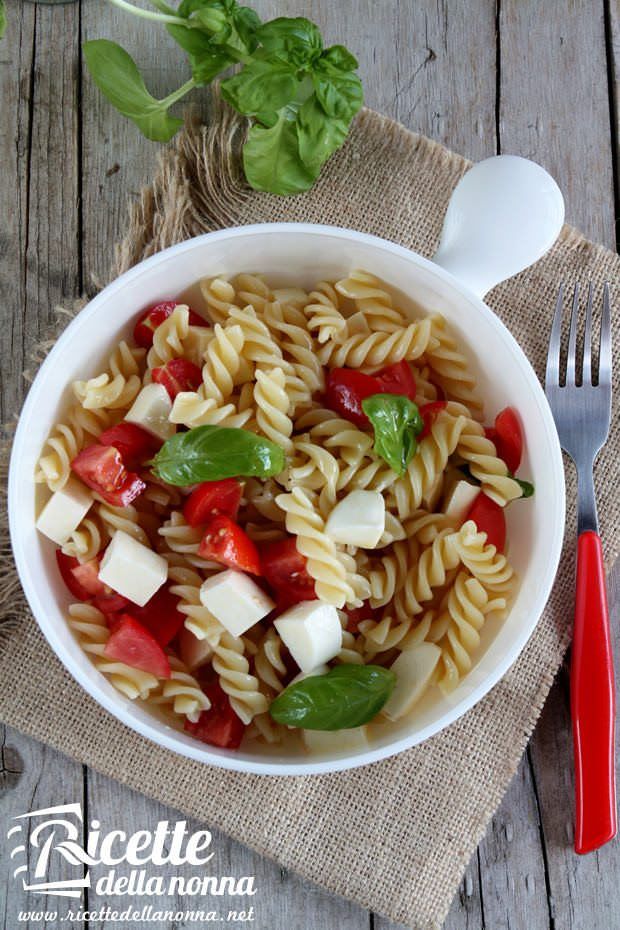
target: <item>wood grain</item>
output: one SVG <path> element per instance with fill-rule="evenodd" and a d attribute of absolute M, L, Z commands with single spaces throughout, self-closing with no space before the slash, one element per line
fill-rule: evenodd
<path fill-rule="evenodd" d="M 470 157 L 479 159 L 500 149 L 536 158 L 554 173 L 567 196 L 568 216 L 588 234 L 610 245 L 614 243 L 614 173 L 618 177 L 618 98 L 620 55 L 620 8 L 615 0 L 593 0 L 588 5 L 565 0 L 543 5 L 532 0 L 457 0 L 382 1 L 360 0 L 259 0 L 253 4 L 262 16 L 307 15 L 320 25 L 328 43 L 343 42 L 359 56 L 367 103 Z M 161 97 L 188 77 L 183 57 L 163 31 L 132 19 L 99 0 L 83 0 L 74 6 L 45 7 L 8 0 L 9 32 L 14 41 L 0 43 L 0 92 L 4 128 L 0 138 L 0 214 L 6 219 L 0 232 L 0 306 L 10 345 L 3 344 L 0 372 L 4 416 L 12 412 L 24 392 L 20 376 L 26 356 L 49 322 L 54 305 L 107 278 L 114 243 L 125 225 L 126 203 L 152 172 L 158 150 L 106 104 L 80 64 L 79 41 L 104 36 L 121 41 L 143 69 L 150 90 Z M 563 673 L 549 700 L 528 752 L 466 873 L 444 930 L 533 930 L 613 927 L 618 911 L 619 844 L 579 861 L 571 852 L 572 783 L 566 677 Z M 2 808 L 4 820 L 31 807 L 85 798 L 89 816 L 100 819 L 104 828 L 145 829 L 162 819 L 176 820 L 179 815 L 89 770 L 84 777 L 80 766 L 9 729 L 5 739 Z M 353 930 L 396 930 L 396 926 L 285 872 L 277 866 L 218 833 L 216 874 L 256 874 L 258 930 L 305 930 L 318 925 Z M 0 906 L 4 928 L 14 929 L 19 908 L 27 905 L 14 882 L 8 883 L 6 857 L 0 862 L 7 898 Z M 99 930 L 126 930 L 117 924 L 89 922 Z M 617 584 L 614 605 L 620 604 Z"/>

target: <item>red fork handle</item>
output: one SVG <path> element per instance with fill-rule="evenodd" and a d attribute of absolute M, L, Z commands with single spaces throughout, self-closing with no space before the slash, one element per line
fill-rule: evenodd
<path fill-rule="evenodd" d="M 594 531 L 585 531 L 579 536 L 578 545 L 575 613 L 571 668 L 571 707 L 575 771 L 576 814 L 575 851 L 580 854 L 589 853 L 615 837 L 617 831 L 614 747 L 615 723 L 615 686 L 602 548 L 599 536 Z"/>

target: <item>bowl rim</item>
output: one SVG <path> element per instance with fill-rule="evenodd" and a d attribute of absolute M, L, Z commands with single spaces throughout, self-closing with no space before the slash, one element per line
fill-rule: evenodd
<path fill-rule="evenodd" d="M 378 236 L 346 228 L 322 224 L 280 222 L 231 227 L 202 234 L 171 246 L 145 259 L 120 275 L 90 300 L 62 332 L 39 369 L 22 406 L 12 445 L 8 484 L 8 507 L 10 536 L 19 578 L 29 606 L 43 634 L 59 659 L 84 690 L 119 721 L 158 745 L 199 762 L 225 769 L 250 774 L 299 776 L 344 771 L 383 760 L 421 743 L 459 719 L 485 696 L 504 676 L 520 655 L 539 622 L 554 583 L 563 543 L 566 504 L 563 461 L 556 427 L 542 387 L 527 357 L 509 330 L 484 301 L 470 290 L 449 272 L 417 252 Z M 26 425 L 34 410 L 48 371 L 65 345 L 75 339 L 94 314 L 118 291 L 163 261 L 211 242 L 257 235 L 280 235 L 292 231 L 319 236 L 327 235 L 364 243 L 379 250 L 390 252 L 424 269 L 448 284 L 460 298 L 472 303 L 505 343 L 537 395 L 539 410 L 552 450 L 552 470 L 555 474 L 553 504 L 558 516 L 543 583 L 539 588 L 529 623 L 522 625 L 510 649 L 479 684 L 435 721 L 412 734 L 403 736 L 388 743 L 353 755 L 318 761 L 292 760 L 286 763 L 271 760 L 267 755 L 263 761 L 239 759 L 234 753 L 217 754 L 205 745 L 181 742 L 173 729 L 168 730 L 155 717 L 151 723 L 128 716 L 116 698 L 108 694 L 96 676 L 91 677 L 73 659 L 62 637 L 44 621 L 46 611 L 39 597 L 35 579 L 31 576 L 20 528 L 23 521 L 16 503 L 19 465 L 26 441 Z"/>

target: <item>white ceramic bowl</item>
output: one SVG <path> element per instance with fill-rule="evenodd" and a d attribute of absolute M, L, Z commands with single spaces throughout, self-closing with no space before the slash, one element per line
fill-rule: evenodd
<path fill-rule="evenodd" d="M 564 522 L 564 485 L 561 455 L 553 420 L 535 373 L 512 336 L 481 299 L 438 265 L 390 242 L 344 229 L 302 224 L 273 224 L 225 230 L 186 241 L 144 261 L 101 291 L 64 331 L 38 373 L 25 402 L 14 441 L 9 482 L 9 508 L 11 535 L 18 570 L 31 609 L 50 645 L 73 676 L 93 698 L 124 723 L 160 745 L 200 761 L 236 770 L 269 774 L 307 774 L 339 770 L 376 761 L 425 740 L 460 717 L 491 689 L 518 657 L 539 619 L 552 585 L 560 553 Z M 439 310 L 446 316 L 477 373 L 490 416 L 509 403 L 517 407 L 525 428 L 527 455 L 521 472 L 536 482 L 535 498 L 508 509 L 510 555 L 522 582 L 507 620 L 493 628 L 487 623 L 479 661 L 450 696 L 422 700 L 414 715 L 380 729 L 371 750 L 348 756 L 315 757 L 279 754 L 280 750 L 227 752 L 198 742 L 162 722 L 146 708 L 121 696 L 95 668 L 70 633 L 64 615 L 70 599 L 57 572 L 53 545 L 34 530 L 38 491 L 33 479 L 35 465 L 47 435 L 68 404 L 71 381 L 91 376 L 121 335 L 130 332 L 136 314 L 162 297 L 184 294 L 195 299 L 197 279 L 206 275 L 261 271 L 279 284 L 294 283 L 307 286 L 322 278 L 336 279 L 354 268 L 366 268 L 398 290 L 414 315 Z"/>

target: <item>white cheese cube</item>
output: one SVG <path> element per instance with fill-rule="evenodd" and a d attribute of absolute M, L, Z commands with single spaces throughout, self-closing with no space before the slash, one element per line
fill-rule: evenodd
<path fill-rule="evenodd" d="M 447 515 L 453 518 L 456 523 L 461 524 L 465 518 L 474 501 L 480 493 L 480 488 L 464 480 L 459 480 L 454 485 L 446 497 L 443 506 L 443 512 Z"/>
<path fill-rule="evenodd" d="M 305 746 L 310 752 L 320 754 L 334 753 L 341 754 L 347 754 L 364 751 L 370 747 L 365 726 L 355 728 L 343 729 L 335 731 L 301 730 Z"/>
<path fill-rule="evenodd" d="M 143 606 L 167 580 L 168 564 L 164 558 L 123 531 L 117 529 L 103 556 L 98 578 L 105 584 L 134 603 Z"/>
<path fill-rule="evenodd" d="M 290 684 L 293 684 L 303 680 L 309 677 L 316 676 L 320 676 L 329 673 L 329 665 L 323 664 L 311 670 L 306 672 L 300 672 L 291 680 Z"/>
<path fill-rule="evenodd" d="M 402 652 L 391 666 L 391 670 L 395 672 L 397 676 L 396 684 L 388 700 L 382 709 L 382 713 L 392 720 L 396 720 L 408 713 L 414 705 L 420 698 L 428 686 L 441 654 L 441 650 L 436 644 L 423 642 L 412 648 Z"/>
<path fill-rule="evenodd" d="M 135 423 L 154 436 L 164 441 L 176 433 L 176 425 L 169 421 L 169 417 L 172 407 L 171 399 L 165 387 L 161 384 L 151 383 L 142 388 L 125 418 L 128 422 Z"/>
<path fill-rule="evenodd" d="M 54 493 L 45 505 L 36 523 L 37 529 L 50 539 L 59 545 L 63 545 L 82 520 L 88 511 L 93 501 L 92 495 L 76 476 L 71 475 L 62 489 Z"/>
<path fill-rule="evenodd" d="M 282 640 L 289 650 L 294 660 L 303 672 L 309 672 L 333 658 L 340 652 L 342 641 L 342 629 L 336 608 L 316 600 L 301 603 L 287 610 L 273 622 Z"/>
<path fill-rule="evenodd" d="M 180 657 L 189 670 L 193 672 L 210 660 L 213 654 L 213 649 L 207 639 L 198 639 L 191 630 L 184 626 L 179 635 L 179 647 Z"/>
<path fill-rule="evenodd" d="M 366 548 L 372 548 L 376 547 L 385 530 L 385 503 L 381 492 L 373 490 L 363 490 L 359 489 L 351 492 L 333 508 L 328 518 L 325 528 L 326 533 L 336 542 Z"/>
<path fill-rule="evenodd" d="M 231 569 L 219 573 L 207 579 L 202 585 L 200 591 L 201 602 L 228 631 L 233 636 L 240 636 L 274 609 L 275 604 L 255 582 L 246 574 Z"/>

